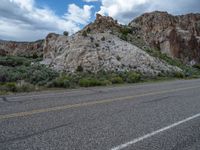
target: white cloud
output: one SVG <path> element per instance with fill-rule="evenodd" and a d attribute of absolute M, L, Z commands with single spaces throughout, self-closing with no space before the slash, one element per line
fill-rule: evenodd
<path fill-rule="evenodd" d="M 92 6 L 85 5 L 84 4 L 83 9 L 74 4 L 70 4 L 68 8 L 68 13 L 66 13 L 64 18 L 66 18 L 66 19 L 76 23 L 82 24 L 84 25 L 88 23 L 90 19 L 92 13 L 91 10 L 94 7 Z"/>
<path fill-rule="evenodd" d="M 102 5 L 100 11 L 98 13 L 105 15 L 109 15 L 109 16 L 113 17 L 123 23 L 127 23 L 129 20 L 129 15 L 135 15 L 133 14 L 139 10 L 137 9 L 142 9 L 141 6 L 143 6 L 143 5 L 151 2 L 153 0 L 125 0 L 127 1 L 121 0 L 102 0 Z"/>
<path fill-rule="evenodd" d="M 35 0 L 1 0 L 0 11 L 0 39 L 15 40 L 25 41 L 28 40 L 36 40 L 44 37 L 50 32 L 54 32 L 61 33 L 65 30 L 67 30 L 71 33 L 77 32 L 80 28 L 80 24 L 83 25 L 87 24 L 90 18 L 92 6 L 85 5 L 82 9 L 74 4 L 69 5 L 68 9 L 66 14 L 62 16 L 58 16 L 51 10 L 47 8 L 38 8 L 35 4 Z"/>
<path fill-rule="evenodd" d="M 83 0 L 83 1 L 88 3 L 93 2 L 98 2 L 100 0 Z"/>
<path fill-rule="evenodd" d="M 92 2 L 96 2 L 100 0 L 82 0 L 85 2 L 89 2 L 87 3 Z"/>
<path fill-rule="evenodd" d="M 164 1 L 162 0 L 101 0 L 102 6 L 101 4 L 100 10 L 98 13 L 105 15 L 108 15 L 114 18 L 119 20 L 119 22 L 123 23 L 127 23 L 135 17 L 142 14 L 142 13 L 152 11 L 158 10 L 163 11 L 168 11 L 169 13 L 176 14 L 180 14 L 192 12 L 199 12 L 200 1 L 198 0 L 175 0 L 177 1 L 171 0 Z"/>

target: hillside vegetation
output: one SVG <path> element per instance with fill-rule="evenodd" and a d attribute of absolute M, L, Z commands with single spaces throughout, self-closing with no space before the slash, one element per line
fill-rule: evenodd
<path fill-rule="evenodd" d="M 160 79 L 167 78 L 161 74 L 156 77 L 151 78 L 143 76 L 141 73 L 132 71 L 126 72 L 110 72 L 100 71 L 97 73 L 84 72 L 80 69 L 75 73 L 71 74 L 69 73 L 59 72 L 59 73 L 46 66 L 39 63 L 40 59 L 27 58 L 23 57 L 13 56 L 0 56 L 0 94 L 5 94 L 11 92 L 27 92 L 44 89 L 45 88 L 75 88 L 80 87 L 101 86 L 105 86 L 114 84 L 131 83 L 135 83 L 149 80 L 154 79 Z M 199 66 L 196 66 L 196 68 L 181 66 L 185 68 L 185 74 L 179 73 L 172 74 L 168 76 L 168 78 L 175 78 L 196 77 L 200 74 Z"/>

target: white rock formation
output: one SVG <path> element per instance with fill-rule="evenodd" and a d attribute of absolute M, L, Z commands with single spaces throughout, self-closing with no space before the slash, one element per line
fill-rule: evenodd
<path fill-rule="evenodd" d="M 130 70 L 137 71 L 149 76 L 154 76 L 160 73 L 170 73 L 180 71 L 182 70 L 177 67 L 171 66 L 165 62 L 149 55 L 149 54 L 135 46 L 127 42 L 122 40 L 115 36 L 106 32 L 104 33 L 93 33 L 83 36 L 80 31 L 74 35 L 69 37 L 55 34 L 49 34 L 45 40 L 44 49 L 44 63 L 49 63 L 49 65 L 57 70 L 63 70 L 67 72 L 74 72 L 77 70 L 78 66 L 82 67 L 84 71 L 97 72 L 101 70 L 110 71 L 128 71 Z"/>

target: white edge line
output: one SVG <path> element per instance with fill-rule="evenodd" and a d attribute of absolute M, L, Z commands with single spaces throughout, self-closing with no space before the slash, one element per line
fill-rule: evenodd
<path fill-rule="evenodd" d="M 199 113 L 195 115 L 187 118 L 185 119 L 170 125 L 160 129 L 147 134 L 138 138 L 132 140 L 128 142 L 117 146 L 111 149 L 112 150 L 120 150 L 125 148 L 129 146 L 137 143 L 138 142 L 142 141 L 155 135 L 170 129 L 184 123 L 194 119 L 198 117 L 200 117 L 200 113 Z"/>

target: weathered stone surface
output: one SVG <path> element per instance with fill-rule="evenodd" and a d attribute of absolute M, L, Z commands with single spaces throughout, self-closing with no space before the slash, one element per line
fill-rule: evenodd
<path fill-rule="evenodd" d="M 115 20 L 111 17 L 107 16 L 103 16 L 99 14 L 96 15 L 96 20 L 92 23 L 88 25 L 82 30 L 79 32 L 83 32 L 85 31 L 89 33 L 98 33 L 109 32 L 118 31 L 120 30 L 121 26 L 122 25 L 118 24 L 117 20 Z"/>
<path fill-rule="evenodd" d="M 138 71 L 146 75 L 152 76 L 156 75 L 160 73 L 168 73 L 172 72 L 181 71 L 178 67 L 173 67 L 158 59 L 151 56 L 142 50 L 135 46 L 125 41 L 124 41 L 113 35 L 108 33 L 102 33 L 88 34 L 87 37 L 81 35 L 81 32 L 69 37 L 53 34 L 49 34 L 45 40 L 44 55 L 44 59 L 43 63 L 48 64 L 57 70 L 64 70 L 68 72 L 75 72 L 79 65 L 82 67 L 84 71 L 96 72 L 101 70 L 110 71 L 127 71 L 131 70 Z"/>
<path fill-rule="evenodd" d="M 160 12 L 156 11 L 151 13 L 146 13 L 139 17 L 133 20 L 129 25 L 130 26 L 136 29 L 137 29 L 137 33 L 141 35 L 146 42 L 151 46 L 159 49 L 164 53 L 165 53 L 174 58 L 180 58 L 185 63 L 199 63 L 200 61 L 200 14 L 190 14 L 178 16 L 173 16 L 169 14 L 166 12 Z"/>
<path fill-rule="evenodd" d="M 26 56 L 34 56 L 32 55 L 42 56 L 43 52 L 43 40 L 38 41 L 34 42 L 20 42 L 8 41 L 4 41 L 0 40 L 0 55 L 9 55 Z"/>

